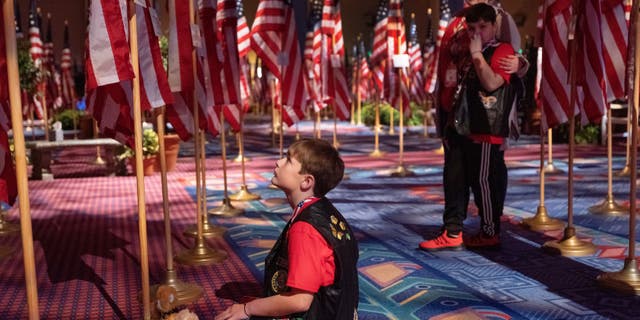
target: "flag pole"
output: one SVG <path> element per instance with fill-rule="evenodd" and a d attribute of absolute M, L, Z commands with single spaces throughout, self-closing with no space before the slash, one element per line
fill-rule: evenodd
<path fill-rule="evenodd" d="M 640 295 L 640 274 L 638 270 L 638 261 L 635 254 L 636 231 L 636 214 L 630 214 L 629 223 L 629 237 L 628 254 L 623 267 L 620 271 L 600 274 L 597 278 L 597 282 L 599 286 L 626 294 L 636 295 Z M 640 44 L 637 42 L 640 37 L 640 25 L 638 22 L 638 12 L 640 5 L 639 0 L 634 0 L 632 4 L 631 19 L 631 26 L 629 34 L 628 60 L 632 55 L 634 57 L 633 70 L 633 84 L 628 87 L 632 91 L 629 107 L 632 108 L 632 133 L 631 137 L 632 143 L 630 158 L 631 163 L 636 163 L 637 159 L 638 111 L 640 95 L 639 89 L 640 79 Z M 631 180 L 630 185 L 630 213 L 636 213 L 636 189 L 637 167 L 634 165 L 630 167 Z"/>
<path fill-rule="evenodd" d="M 43 55 L 40 59 L 40 63 L 38 67 L 40 75 L 40 82 L 38 85 L 39 96 L 41 103 L 43 111 L 44 133 L 45 141 L 50 141 L 50 137 L 48 123 L 48 113 L 46 99 L 46 73 L 44 67 L 44 60 L 48 58 Z M 40 17 L 40 9 L 38 6 L 37 11 L 37 17 Z"/>
<path fill-rule="evenodd" d="M 379 142 L 380 122 L 380 95 L 378 91 L 379 90 L 375 90 L 375 122 L 373 130 L 374 132 L 374 150 L 368 155 L 371 157 L 378 158 L 383 156 L 386 153 L 379 150 Z"/>
<path fill-rule="evenodd" d="M 607 154 L 608 166 L 607 175 L 608 189 L 606 197 L 603 201 L 596 205 L 589 207 L 589 212 L 594 214 L 613 215 L 624 215 L 629 213 L 629 209 L 620 205 L 615 201 L 613 196 L 612 177 L 613 179 L 612 168 L 612 118 L 611 120 L 612 112 L 610 106 L 607 109 L 607 113 L 606 117 L 607 121 Z"/>
<path fill-rule="evenodd" d="M 335 96 L 332 100 L 334 124 L 333 129 L 333 147 L 337 150 L 340 146 L 340 142 L 338 141 L 337 134 L 337 106 Z M 334 58 L 333 54 L 330 54 L 329 57 L 331 66 L 334 70 L 335 71 L 331 74 L 335 74 L 337 68 L 333 65 L 333 58 Z M 335 33 L 331 35 L 331 50 L 333 51 L 335 44 Z M 334 88 L 335 86 L 335 76 L 330 79 L 334 84 Z M 338 57 L 336 57 L 336 62 L 338 59 Z"/>
<path fill-rule="evenodd" d="M 598 248 L 592 243 L 583 241 L 577 237 L 573 221 L 573 172 L 575 137 L 575 116 L 574 111 L 577 99 L 577 93 L 576 82 L 577 74 L 576 67 L 577 41 L 575 37 L 578 24 L 583 13 L 583 4 L 584 0 L 573 0 L 573 12 L 569 29 L 568 39 L 569 53 L 569 82 L 571 90 L 570 94 L 569 115 L 569 144 L 568 167 L 568 183 L 567 188 L 568 192 L 567 215 L 568 221 L 564 233 L 563 238 L 559 240 L 548 241 L 543 244 L 543 249 L 553 254 L 559 254 L 563 256 L 585 256 L 594 254 Z"/>
<path fill-rule="evenodd" d="M 404 112 L 403 99 L 400 85 L 398 88 L 399 100 L 399 162 L 397 167 L 391 174 L 392 177 L 403 177 L 414 176 L 415 174 L 414 172 L 406 168 L 404 164 L 404 130 L 403 126 L 404 120 Z M 402 67 L 398 69 L 399 80 L 401 83 L 403 72 Z M 393 111 L 393 108 L 390 110 Z"/>
<path fill-rule="evenodd" d="M 544 149 L 545 144 L 544 141 L 544 130 L 542 125 L 540 125 L 540 156 L 539 173 L 540 177 L 539 196 L 539 204 L 535 216 L 529 218 L 525 218 L 521 221 L 523 226 L 535 231 L 539 231 L 558 230 L 564 228 L 564 224 L 561 220 L 549 217 L 548 212 L 544 204 L 545 198 L 545 190 Z"/>
<path fill-rule="evenodd" d="M 548 158 L 547 165 L 544 167 L 545 173 L 550 174 L 561 174 L 565 172 L 553 164 L 553 133 L 551 128 L 550 127 L 547 131 L 548 135 L 548 141 L 547 139 L 548 149 Z"/>
<path fill-rule="evenodd" d="M 197 63 L 196 48 L 192 49 L 192 70 L 194 78 L 194 87 L 192 93 L 192 103 L 194 122 L 194 153 L 196 180 L 196 223 L 195 234 L 188 229 L 184 232 L 187 235 L 195 235 L 195 240 L 194 247 L 181 253 L 175 257 L 175 261 L 182 264 L 199 266 L 202 265 L 208 265 L 223 261 L 227 258 L 227 253 L 222 250 L 211 249 L 204 240 L 205 232 L 205 222 L 209 222 L 206 213 L 206 189 L 204 175 L 204 160 L 203 162 L 204 135 L 199 126 L 199 109 L 197 93 L 195 89 L 195 82 L 198 81 L 197 74 Z M 191 26 L 196 26 L 195 17 L 195 10 L 193 5 L 193 1 L 189 0 L 189 14 Z M 223 228 L 216 228 L 211 230 L 210 236 L 219 236 L 226 230 Z"/>
<path fill-rule="evenodd" d="M 242 184 L 238 192 L 229 196 L 230 199 L 236 201 L 246 201 L 257 200 L 261 198 L 261 196 L 257 194 L 251 193 L 248 188 L 246 183 L 245 164 L 246 158 L 244 155 L 244 136 L 243 132 L 244 124 L 244 112 L 241 112 L 240 117 L 241 117 L 240 122 L 241 126 L 238 134 L 239 154 L 238 158 L 240 158 L 241 166 Z"/>
<path fill-rule="evenodd" d="M 18 200 L 20 215 L 20 222 L 25 278 L 28 312 L 29 320 L 39 320 L 37 284 L 30 206 L 28 191 L 28 184 L 26 154 L 21 103 L 16 39 L 15 32 L 13 0 L 4 0 L 3 8 L 5 43 L 6 47 L 9 94 L 11 109 L 11 119 L 14 141 L 16 173 L 18 192 Z"/>
<path fill-rule="evenodd" d="M 627 108 L 627 126 L 626 133 L 627 131 L 626 147 L 625 166 L 620 171 L 615 174 L 619 177 L 630 176 L 630 163 L 631 141 L 632 117 L 632 110 L 631 112 L 632 104 L 628 101 Z"/>
<path fill-rule="evenodd" d="M 143 169 L 142 132 L 142 122 L 140 92 L 137 30 L 135 6 L 136 4 L 132 1 L 128 1 L 129 35 L 129 41 L 131 56 L 131 61 L 134 73 L 134 78 L 132 79 L 133 93 L 133 112 L 135 151 L 136 175 L 138 218 L 138 222 L 140 242 L 140 261 L 141 275 L 143 316 L 145 320 L 151 318 L 149 276 L 149 270 L 146 215 Z"/>
<path fill-rule="evenodd" d="M 227 173 L 226 158 L 226 138 L 224 122 L 224 107 L 220 107 L 220 115 L 219 117 L 221 125 L 220 133 L 221 141 L 221 157 L 222 161 L 223 183 L 223 197 L 221 206 L 208 210 L 208 213 L 215 216 L 224 217 L 235 217 L 244 213 L 244 210 L 239 208 L 235 208 L 231 203 L 228 193 Z"/>

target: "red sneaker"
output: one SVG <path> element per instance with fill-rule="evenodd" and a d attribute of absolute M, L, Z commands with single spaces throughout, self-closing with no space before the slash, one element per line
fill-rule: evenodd
<path fill-rule="evenodd" d="M 499 235 L 488 236 L 481 233 L 475 235 L 468 238 L 464 239 L 464 246 L 471 248 L 491 248 L 500 246 L 500 239 Z"/>
<path fill-rule="evenodd" d="M 424 241 L 419 244 L 419 248 L 423 250 L 429 251 L 452 250 L 456 251 L 464 249 L 462 233 L 461 231 L 457 236 L 453 237 L 448 236 L 446 231 L 443 231 L 439 236 L 433 239 L 428 240 Z"/>

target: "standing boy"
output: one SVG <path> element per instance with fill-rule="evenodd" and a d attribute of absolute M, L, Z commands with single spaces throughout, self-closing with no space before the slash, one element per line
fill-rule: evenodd
<path fill-rule="evenodd" d="M 315 139 L 304 139 L 291 144 L 285 157 L 277 161 L 271 182 L 285 192 L 287 200 L 294 210 L 292 216 L 265 261 L 264 289 L 266 297 L 257 299 L 244 304 L 234 304 L 215 318 L 216 320 L 227 319 L 245 319 L 253 317 L 300 319 L 341 319 L 348 320 L 357 319 L 358 291 L 358 276 L 357 272 L 358 248 L 353 232 L 345 219 L 324 195 L 331 190 L 341 181 L 344 173 L 344 164 L 337 151 L 326 141 Z"/>
<path fill-rule="evenodd" d="M 461 43 L 456 44 L 460 57 L 456 65 L 450 63 L 452 72 L 447 72 L 444 82 L 444 92 L 447 88 L 456 89 L 455 83 L 461 83 L 465 89 L 459 96 L 466 98 L 469 117 L 465 133 L 459 133 L 455 125 L 456 105 L 452 97 L 442 106 L 451 108 L 440 114 L 440 127 L 445 147 L 445 170 L 444 174 L 445 206 L 443 231 L 438 237 L 421 242 L 420 248 L 426 250 L 461 249 L 464 245 L 468 247 L 483 247 L 500 245 L 500 219 L 505 199 L 507 183 L 507 173 L 502 145 L 508 133 L 508 118 L 514 97 L 508 86 L 511 74 L 499 66 L 504 57 L 513 56 L 514 51 L 510 44 L 497 42 L 496 10 L 486 3 L 479 3 L 465 9 L 466 30 L 462 29 L 456 35 L 468 37 L 468 52 L 462 52 L 465 46 Z M 481 232 L 477 235 L 463 240 L 462 235 L 463 220 L 465 220 L 469 185 L 471 187 L 481 220 Z"/>

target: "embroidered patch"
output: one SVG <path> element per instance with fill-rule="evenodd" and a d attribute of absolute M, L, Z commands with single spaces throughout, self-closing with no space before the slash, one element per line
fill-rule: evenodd
<path fill-rule="evenodd" d="M 284 291 L 286 287 L 287 271 L 285 270 L 280 270 L 275 272 L 271 279 L 271 283 L 272 289 L 276 294 L 280 293 Z"/>

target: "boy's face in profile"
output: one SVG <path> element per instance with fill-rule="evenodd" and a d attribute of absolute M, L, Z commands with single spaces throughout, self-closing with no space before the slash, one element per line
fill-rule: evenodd
<path fill-rule="evenodd" d="M 276 165 L 274 169 L 274 174 L 271 180 L 272 184 L 282 189 L 285 193 L 297 189 L 307 175 L 308 174 L 301 174 L 301 163 L 287 152 L 287 154 L 282 158 L 276 161 Z"/>
<path fill-rule="evenodd" d="M 480 37 L 482 45 L 487 43 L 495 38 L 496 30 L 496 24 L 491 22 L 484 21 L 483 19 L 480 19 L 476 22 L 467 22 L 467 32 L 469 33 L 469 37 L 472 41 L 476 37 Z"/>

